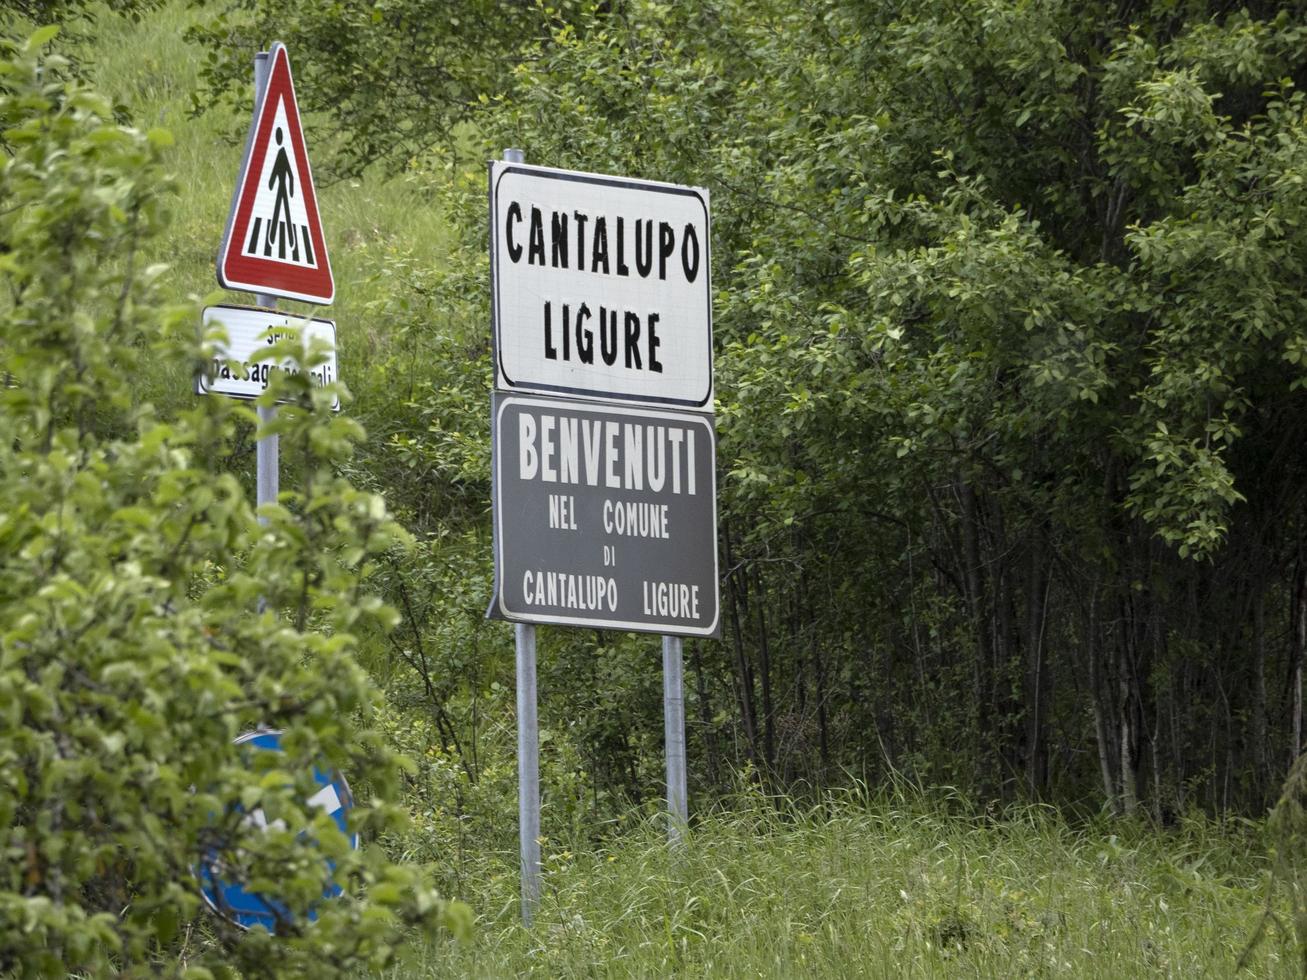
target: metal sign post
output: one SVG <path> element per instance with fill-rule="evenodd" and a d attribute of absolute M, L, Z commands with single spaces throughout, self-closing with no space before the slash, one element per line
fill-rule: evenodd
<path fill-rule="evenodd" d="M 663 658 L 665 743 L 669 841 L 674 846 L 682 845 L 688 822 L 685 722 L 683 694 L 683 641 L 681 637 L 666 635 L 662 639 Z"/>
<path fill-rule="evenodd" d="M 717 554 L 709 195 L 706 189 L 663 182 L 526 165 L 523 152 L 510 149 L 489 166 L 491 287 L 494 372 L 491 420 L 495 566 L 494 594 L 487 614 L 516 624 L 519 791 L 523 922 L 531 924 L 540 893 L 539 800 L 535 623 L 662 634 L 669 840 L 675 846 L 684 841 L 688 819 L 682 638 L 721 635 Z"/>
<path fill-rule="evenodd" d="M 275 503 L 279 495 L 279 436 L 275 434 L 264 434 L 256 441 L 256 504 Z M 256 100 L 256 116 L 266 88 L 270 71 L 270 56 L 268 52 L 260 52 L 255 56 L 254 69 Z M 277 419 L 277 406 L 271 405 L 257 407 L 260 428 L 265 430 Z M 275 295 L 258 293 L 255 297 L 256 305 L 275 309 L 278 301 Z M 261 524 L 267 524 L 267 518 L 260 515 L 259 520 Z M 260 599 L 260 612 L 265 601 Z"/>
<path fill-rule="evenodd" d="M 195 379 L 195 393 L 249 400 L 264 397 L 272 375 L 279 371 L 304 374 L 315 386 L 328 386 L 338 380 L 334 321 L 278 313 L 278 296 L 327 305 L 335 294 L 296 105 L 286 49 L 278 42 L 254 57 L 254 114 L 217 264 L 218 281 L 223 287 L 254 292 L 257 308 L 222 304 L 204 309 L 200 328 L 223 327 L 224 338 L 214 343 L 211 362 Z M 235 882 L 223 881 L 222 854 L 211 852 L 196 870 L 207 906 L 243 929 L 259 924 L 273 933 L 288 913 L 285 908 Z M 256 446 L 256 505 L 275 504 L 279 495 L 279 435 L 269 431 L 278 418 L 278 406 L 259 404 Z M 348 833 L 347 811 L 354 805 L 342 774 L 314 768 L 314 778 L 321 788 L 305 802 L 325 810 L 343 833 Z M 300 336 L 320 350 L 329 345 L 328 355 L 311 366 L 290 356 L 269 364 L 264 358 L 267 347 L 288 336 Z M 264 750 L 281 751 L 280 732 L 261 726 L 237 739 L 236 744 Z M 262 810 L 254 810 L 245 818 L 266 829 L 269 825 Z M 324 900 L 342 894 L 340 885 L 329 880 L 323 892 Z M 259 614 L 267 609 L 267 597 L 258 597 Z M 357 851 L 360 838 L 349 833 L 350 846 Z M 307 919 L 317 919 L 317 911 L 310 907 Z M 270 523 L 266 515 L 258 515 L 261 526 Z M 272 140 L 280 149 L 271 154 Z M 332 410 L 341 409 L 337 397 Z"/>
<path fill-rule="evenodd" d="M 279 435 L 265 433 L 256 440 L 256 476 L 257 492 L 256 501 L 258 506 L 268 503 L 275 503 L 279 495 Z M 277 405 L 257 406 L 260 427 L 263 431 L 277 420 Z M 270 299 L 275 306 L 275 298 L 259 296 L 258 301 L 262 306 Z M 261 524 L 268 524 L 267 516 L 260 515 L 259 520 Z"/>
<path fill-rule="evenodd" d="M 516 685 L 518 732 L 519 806 L 521 879 L 521 908 L 524 925 L 531 926 L 539 899 L 541 874 L 539 760 L 536 671 L 536 632 L 535 625 L 520 623 L 515 625 L 516 659 Z"/>
<path fill-rule="evenodd" d="M 540 807 L 535 625 L 528 623 L 516 623 L 515 628 L 516 668 L 516 700 L 518 731 L 519 823 L 521 879 L 521 912 L 524 925 L 530 928 L 539 901 L 541 874 L 540 841 Z M 525 163 L 525 154 L 519 149 L 508 148 L 504 152 L 504 160 L 511 163 Z"/>

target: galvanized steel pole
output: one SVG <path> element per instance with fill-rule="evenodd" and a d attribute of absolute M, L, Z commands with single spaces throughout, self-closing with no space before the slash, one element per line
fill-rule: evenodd
<path fill-rule="evenodd" d="M 683 641 L 681 637 L 663 636 L 663 654 L 665 742 L 669 841 L 674 847 L 683 843 L 688 823 L 685 724 L 683 693 Z"/>
<path fill-rule="evenodd" d="M 531 926 L 539 900 L 541 868 L 540 847 L 540 806 L 535 625 L 519 623 L 515 625 L 518 744 L 520 858 L 521 864 L 521 911 L 524 925 Z"/>
<path fill-rule="evenodd" d="M 279 436 L 274 434 L 260 436 L 256 443 L 256 504 L 276 503 L 279 493 Z M 255 88 L 255 111 L 256 117 L 267 83 L 270 70 L 269 52 L 259 52 L 255 57 L 254 66 Z M 273 406 L 257 406 L 260 427 L 265 428 L 277 419 L 277 407 Z M 277 296 L 266 294 L 255 294 L 256 305 L 275 309 L 277 305 Z M 260 517 L 260 523 L 267 524 L 267 518 Z M 265 601 L 260 599 L 260 612 Z"/>
<path fill-rule="evenodd" d="M 540 840 L 540 806 L 535 625 L 520 623 L 515 625 L 516 667 L 516 697 L 518 734 L 519 822 L 521 880 L 521 912 L 524 925 L 531 926 L 539 900 L 541 875 Z M 510 148 L 504 150 L 503 159 L 511 163 L 525 163 L 524 151 Z"/>

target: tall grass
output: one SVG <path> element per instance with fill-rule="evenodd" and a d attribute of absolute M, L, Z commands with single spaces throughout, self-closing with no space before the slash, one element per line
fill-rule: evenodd
<path fill-rule="evenodd" d="M 463 897 L 479 915 L 476 938 L 465 945 L 433 946 L 412 952 L 393 978 L 537 976 L 887 977 L 1230 977 L 1264 906 L 1262 834 L 1249 824 L 1216 825 L 1198 818 L 1167 832 L 1105 824 L 1074 827 L 1052 810 L 1030 806 L 995 817 L 970 812 L 948 800 L 906 791 L 871 798 L 856 794 L 810 809 L 754 796 L 704 816 L 682 849 L 670 851 L 656 817 L 606 846 L 575 851 L 547 844 L 542 901 L 532 930 L 519 925 L 515 868 L 487 866 L 485 877 Z M 1292 938 L 1276 931 L 1254 950 L 1246 976 L 1297 976 Z"/>

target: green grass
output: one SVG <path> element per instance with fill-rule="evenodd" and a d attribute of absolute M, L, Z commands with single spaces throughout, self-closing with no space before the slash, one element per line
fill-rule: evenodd
<path fill-rule="evenodd" d="M 492 868 L 465 898 L 478 914 L 476 937 L 466 944 L 440 944 L 412 950 L 392 978 L 538 976 L 885 977 L 1229 977 L 1262 912 L 1265 895 L 1261 833 L 1247 826 L 1220 828 L 1200 820 L 1164 833 L 1105 824 L 1076 829 L 1051 810 L 1030 808 L 996 819 L 968 814 L 946 802 L 901 795 L 870 802 L 856 798 L 806 811 L 754 799 L 702 820 L 681 852 L 671 854 L 656 820 L 607 847 L 578 853 L 547 847 L 544 893 L 534 929 L 519 926 L 514 868 Z M 1291 940 L 1272 926 L 1243 976 L 1298 976 Z"/>

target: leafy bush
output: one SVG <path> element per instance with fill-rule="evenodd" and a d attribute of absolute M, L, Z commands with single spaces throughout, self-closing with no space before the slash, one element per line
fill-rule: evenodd
<path fill-rule="evenodd" d="M 24 44 L 0 41 L 0 282 L 0 732 L 0 972 L 27 975 L 221 973 L 233 967 L 259 975 L 329 974 L 387 962 L 401 933 L 412 925 L 463 927 L 466 910 L 441 900 L 417 872 L 392 865 L 367 839 L 394 827 L 400 812 L 381 802 L 396 786 L 399 763 L 371 726 L 376 693 L 354 658 L 356 630 L 385 628 L 393 614 L 365 588 L 371 560 L 402 538 L 379 497 L 356 490 L 336 473 L 363 433 L 356 423 L 331 413 L 332 392 L 283 375 L 268 396 L 291 400 L 275 422 L 298 488 L 256 513 L 227 460 L 237 426 L 252 413 L 222 398 L 208 398 L 168 421 L 139 398 L 144 377 L 170 377 L 185 385 L 204 358 L 193 305 L 163 309 L 156 292 L 166 267 L 140 268 L 141 246 L 166 227 L 170 183 L 162 166 L 169 135 L 116 126 L 108 102 L 66 77 L 66 60 L 39 55 L 55 34 L 45 28 Z M 206 929 L 193 868 L 203 846 L 218 851 L 232 879 L 243 880 L 292 912 L 275 941 L 263 930 Z M 357 853 L 326 815 L 305 805 L 319 759 L 366 779 L 377 799 L 359 800 L 353 824 L 366 843 Z M 236 734 L 261 724 L 285 730 L 284 753 L 250 769 L 231 743 Z M 282 829 L 256 830 L 232 804 L 260 809 Z M 307 921 L 330 876 L 346 890 Z"/>

